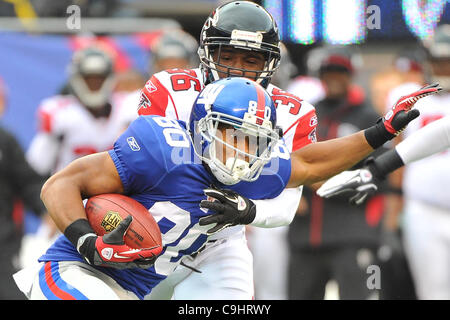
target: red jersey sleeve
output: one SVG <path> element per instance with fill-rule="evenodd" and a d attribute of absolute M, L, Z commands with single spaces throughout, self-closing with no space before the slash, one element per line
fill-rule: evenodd
<path fill-rule="evenodd" d="M 53 120 L 52 122 L 53 118 L 52 115 L 50 111 L 40 106 L 37 111 L 37 119 L 38 131 L 48 133 L 52 132 Z"/>
<path fill-rule="evenodd" d="M 316 142 L 316 136 L 317 118 L 315 109 L 312 105 L 293 94 L 273 86 L 268 88 L 277 109 L 277 124 L 282 128 L 286 144 L 291 150 L 293 152 L 311 143 Z"/>
<path fill-rule="evenodd" d="M 294 137 L 292 143 L 292 150 L 293 152 L 309 144 L 317 141 L 316 137 L 317 117 L 314 109 L 307 113 L 299 119 L 295 129 Z"/>
<path fill-rule="evenodd" d="M 140 99 L 138 109 L 138 115 L 156 115 L 165 116 L 167 107 L 169 102 L 170 94 L 168 90 L 164 86 L 155 76 L 152 76 L 147 82 L 141 91 Z"/>
<path fill-rule="evenodd" d="M 63 109 L 69 106 L 73 102 L 72 98 L 65 96 L 55 96 L 43 100 L 37 109 L 37 128 L 39 132 L 50 133 L 54 133 L 57 125 L 57 120 L 59 112 Z"/>

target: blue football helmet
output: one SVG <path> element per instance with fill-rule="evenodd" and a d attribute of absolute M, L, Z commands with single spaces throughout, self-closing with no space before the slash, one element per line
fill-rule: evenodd
<path fill-rule="evenodd" d="M 207 85 L 200 93 L 195 102 L 192 109 L 189 122 L 189 129 L 192 137 L 195 152 L 209 167 L 212 173 L 218 181 L 226 185 L 236 184 L 240 181 L 255 181 L 259 176 L 265 164 L 270 161 L 272 151 L 279 139 L 276 127 L 276 109 L 270 96 L 261 85 L 249 79 L 238 77 L 231 77 L 216 81 Z"/>

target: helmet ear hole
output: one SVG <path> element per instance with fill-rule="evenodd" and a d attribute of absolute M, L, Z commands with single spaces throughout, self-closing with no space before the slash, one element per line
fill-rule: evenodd
<path fill-rule="evenodd" d="M 276 125 L 275 130 L 277 133 L 279 138 L 282 138 L 284 134 L 283 131 L 282 127 L 281 126 L 277 126 Z"/>

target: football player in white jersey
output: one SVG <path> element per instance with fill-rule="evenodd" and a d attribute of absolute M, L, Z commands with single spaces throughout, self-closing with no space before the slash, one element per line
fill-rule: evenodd
<path fill-rule="evenodd" d="M 110 149 L 117 138 L 126 128 L 129 123 L 138 116 L 121 103 L 126 95 L 122 93 L 112 93 L 116 83 L 112 60 L 108 54 L 99 48 L 91 46 L 75 52 L 69 68 L 68 94 L 61 94 L 46 99 L 41 102 L 37 110 L 38 120 L 38 131 L 32 140 L 26 154 L 27 160 L 36 171 L 43 176 L 48 176 L 60 170 L 77 158 L 90 154 Z M 34 262 L 41 252 L 47 248 L 55 234 L 55 229 L 50 220 L 45 216 L 36 233 L 28 234 L 24 236 L 20 254 L 21 265 L 25 266 Z"/>
<path fill-rule="evenodd" d="M 448 271 L 450 264 L 450 248 L 447 244 L 450 240 L 450 205 L 448 201 L 450 186 L 450 152 L 447 150 L 413 163 L 406 165 L 403 171 L 402 186 L 404 203 L 402 213 L 403 242 L 406 256 L 410 265 L 411 273 L 416 289 L 416 293 L 419 299 L 450 299 L 450 278 Z M 450 25 L 444 24 L 436 28 L 434 36 L 424 43 L 427 54 L 426 70 L 426 76 L 439 83 L 445 89 L 441 94 L 427 98 L 416 106 L 421 114 L 411 127 L 405 130 L 403 137 L 407 138 L 418 130 L 439 119 L 450 115 Z M 414 85 L 406 84 L 393 90 L 391 94 L 391 101 L 408 90 L 415 89 Z M 430 140 L 430 149 L 435 141 Z"/>
<path fill-rule="evenodd" d="M 107 53 L 97 47 L 87 47 L 74 53 L 72 61 L 69 67 L 69 80 L 68 85 L 70 94 L 53 96 L 42 101 L 38 109 L 38 132 L 33 139 L 27 152 L 27 159 L 34 168 L 42 175 L 49 175 L 63 168 L 72 161 L 82 156 L 110 149 L 113 143 L 118 136 L 135 117 L 130 111 L 127 115 L 127 109 L 120 103 L 124 96 L 123 94 L 114 94 L 115 78 L 112 61 Z"/>
<path fill-rule="evenodd" d="M 450 299 L 450 277 L 448 271 L 450 267 L 450 205 L 448 200 L 450 187 L 450 141 L 450 25 L 441 25 L 435 32 L 434 37 L 425 43 L 428 53 L 430 77 L 441 84 L 444 89 L 442 93 L 425 99 L 416 104 L 421 114 L 404 132 L 404 140 L 395 149 L 377 158 L 368 168 L 379 179 L 405 164 L 402 185 L 404 204 L 402 215 L 402 224 L 405 253 L 409 263 L 418 299 Z M 350 187 L 349 190 L 359 190 L 354 195 L 353 202 L 359 203 L 376 190 L 376 183 L 366 171 L 360 172 L 344 173 L 335 177 L 322 187 L 321 194 L 330 196 Z M 392 90 L 390 94 L 390 101 L 411 90 L 416 90 L 420 85 L 413 83 L 406 83 Z M 347 185 L 351 181 L 355 182 L 353 186 Z M 356 181 L 352 177 L 361 181 Z"/>
<path fill-rule="evenodd" d="M 277 26 L 271 15 L 262 7 L 252 2 L 236 1 L 218 7 L 205 22 L 200 37 L 200 46 L 198 51 L 201 63 L 200 68 L 187 70 L 179 69 L 166 70 L 153 75 L 142 90 L 139 108 L 139 115 L 161 115 L 172 119 L 185 121 L 189 118 L 190 107 L 206 83 L 229 76 L 243 76 L 254 80 L 266 88 L 277 106 L 277 124 L 282 131 L 284 140 L 291 153 L 315 142 L 317 120 L 314 107 L 298 97 L 270 84 L 271 77 L 277 68 L 280 60 L 279 38 Z M 226 229 L 211 238 L 204 250 L 193 257 L 189 256 L 183 259 L 183 264 L 177 267 L 176 271 L 153 290 L 150 299 L 207 299 L 215 298 L 222 299 L 252 298 L 253 294 L 253 284 L 248 282 L 253 280 L 253 270 L 251 254 L 245 244 L 244 227 L 221 214 L 223 220 L 218 226 L 236 225 Z M 249 225 L 258 227 L 276 227 L 290 224 L 298 207 L 302 191 L 302 187 L 285 189 L 276 199 L 255 201 L 256 213 Z M 374 147 L 380 146 L 375 142 Z"/>

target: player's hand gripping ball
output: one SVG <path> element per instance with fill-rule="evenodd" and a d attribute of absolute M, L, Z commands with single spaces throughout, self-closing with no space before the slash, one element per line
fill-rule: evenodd
<path fill-rule="evenodd" d="M 157 246 L 162 247 L 161 233 L 157 223 L 148 210 L 141 204 L 132 198 L 118 194 L 103 194 L 89 198 L 85 208 L 88 220 L 95 232 L 100 236 L 110 232 L 116 228 L 122 220 L 131 215 L 133 219 L 129 226 L 127 231 L 124 236 L 125 244 L 132 248 L 138 249 L 147 248 L 151 248 Z"/>
<path fill-rule="evenodd" d="M 92 234 L 88 234 L 82 237 L 78 241 L 77 250 L 86 258 L 88 262 L 94 265 L 112 267 L 120 269 L 135 268 L 147 268 L 154 264 L 154 262 L 162 250 L 162 240 L 160 230 L 155 220 L 148 210 L 138 202 L 131 198 L 118 194 L 104 194 L 92 197 L 87 201 L 85 209 L 88 220 L 97 235 Z"/>

